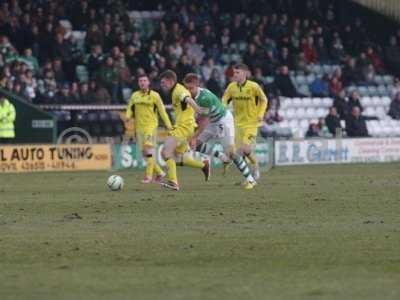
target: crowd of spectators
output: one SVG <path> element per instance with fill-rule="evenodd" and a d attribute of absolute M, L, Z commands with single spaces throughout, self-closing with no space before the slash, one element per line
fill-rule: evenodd
<path fill-rule="evenodd" d="M 354 105 L 362 111 L 358 93 L 346 95 L 345 88 L 350 85 L 371 84 L 375 75 L 387 72 L 391 65 L 400 63 L 400 30 L 390 38 L 386 46 L 381 46 L 372 40 L 360 17 L 348 22 L 339 19 L 332 1 L 306 0 L 299 14 L 294 7 L 297 1 L 264 1 L 268 11 L 243 10 L 239 11 L 223 11 L 224 1 L 167 1 L 163 2 L 151 1 L 122 1 L 118 0 L 96 1 L 73 1 L 47 0 L 39 1 L 10 0 L 0 2 L 0 86 L 37 104 L 81 104 L 96 103 L 107 104 L 124 102 L 123 92 L 125 88 L 134 89 L 136 76 L 147 72 L 158 89 L 158 75 L 167 68 L 175 70 L 180 79 L 185 73 L 196 72 L 201 75 L 205 86 L 220 96 L 232 77 L 234 62 L 240 60 L 249 66 L 254 80 L 264 86 L 271 99 L 279 95 L 291 97 L 301 96 L 289 74 L 293 70 L 307 74 L 313 64 L 334 64 L 339 66 L 332 74 L 318 75 L 310 85 L 312 96 L 333 96 L 337 115 L 342 119 L 352 117 Z M 146 8 L 146 2 L 152 10 L 154 6 L 161 11 L 160 18 L 148 20 L 151 30 L 143 30 L 143 20 L 128 15 L 130 10 Z M 268 120 L 280 121 L 278 114 L 279 102 L 275 102 L 267 116 Z M 391 108 L 391 115 L 398 119 L 398 95 Z M 86 32 L 82 43 L 72 34 L 73 30 Z M 240 8 L 250 6 L 251 0 L 242 0 Z M 81 66 L 87 74 L 83 78 L 77 71 Z M 274 83 L 265 80 L 267 76 L 274 77 Z"/>

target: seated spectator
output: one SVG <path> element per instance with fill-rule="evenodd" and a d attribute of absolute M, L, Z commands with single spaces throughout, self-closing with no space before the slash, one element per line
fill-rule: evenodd
<path fill-rule="evenodd" d="M 337 112 L 337 110 L 335 106 L 331 106 L 329 110 L 329 114 L 327 115 L 325 119 L 325 123 L 330 133 L 335 137 L 338 129 L 340 130 L 342 129 L 339 116 Z"/>
<path fill-rule="evenodd" d="M 356 84 L 362 81 L 362 77 L 360 69 L 357 67 L 356 60 L 355 58 L 349 57 L 347 60 L 343 70 L 343 84 L 346 86 Z"/>
<path fill-rule="evenodd" d="M 183 78 L 187 73 L 191 73 L 194 72 L 194 69 L 188 56 L 186 55 L 182 55 L 180 60 L 177 66 L 177 74 L 179 79 L 183 79 Z"/>
<path fill-rule="evenodd" d="M 37 58 L 33 56 L 32 51 L 32 49 L 28 48 L 24 50 L 24 55 L 21 59 L 26 62 L 29 66 L 29 68 L 34 72 L 32 73 L 37 74 L 39 70 L 39 64 Z"/>
<path fill-rule="evenodd" d="M 376 73 L 375 68 L 372 64 L 368 64 L 363 70 L 363 78 L 364 84 L 370 85 L 374 85 L 375 83 L 375 79 Z"/>
<path fill-rule="evenodd" d="M 281 66 L 279 74 L 277 75 L 275 79 L 275 83 L 282 96 L 287 97 L 295 97 L 299 96 L 299 95 L 289 75 L 289 71 L 287 66 L 283 65 L 285 66 Z"/>
<path fill-rule="evenodd" d="M 88 83 L 84 82 L 85 83 L 81 83 L 79 87 L 79 98 L 81 103 L 84 104 L 88 104 L 94 101 L 95 100 L 90 97 L 94 96 L 89 92 L 89 87 Z"/>
<path fill-rule="evenodd" d="M 125 56 L 125 60 L 128 67 L 131 73 L 134 73 L 137 68 L 140 64 L 139 54 L 138 56 L 136 50 L 136 49 L 134 46 L 130 45 L 126 48 Z"/>
<path fill-rule="evenodd" d="M 265 77 L 263 76 L 261 68 L 257 67 L 258 68 L 255 68 L 253 73 L 252 80 L 253 80 L 259 84 L 262 88 L 264 90 L 267 83 Z"/>
<path fill-rule="evenodd" d="M 221 75 L 218 69 L 215 68 L 211 73 L 210 79 L 206 82 L 206 87 L 212 92 L 219 97 L 222 97 L 223 92 L 222 85 Z"/>
<path fill-rule="evenodd" d="M 207 81 L 210 79 L 212 71 L 216 68 L 215 65 L 214 61 L 212 58 L 208 58 L 206 61 L 206 64 L 201 67 L 201 74 L 204 80 Z"/>
<path fill-rule="evenodd" d="M 105 58 L 102 48 L 100 45 L 93 45 L 95 46 L 91 47 L 91 52 L 88 58 L 88 62 L 87 65 L 89 73 L 89 74 L 92 78 L 95 74 L 101 67 Z"/>
<path fill-rule="evenodd" d="M 359 107 L 357 106 L 353 106 L 351 112 L 351 114 L 346 121 L 346 131 L 348 136 L 351 137 L 368 137 L 368 131 L 366 126 L 366 122 L 363 116 L 361 116 L 361 111 Z"/>
<path fill-rule="evenodd" d="M 79 91 L 79 86 L 77 82 L 72 82 L 70 89 L 71 101 L 73 103 L 77 104 L 81 103 L 81 101 Z"/>
<path fill-rule="evenodd" d="M 111 97 L 107 90 L 103 87 L 97 84 L 95 80 L 91 80 L 89 84 L 90 96 L 91 102 L 94 104 L 101 104 L 106 105 L 111 104 Z"/>
<path fill-rule="evenodd" d="M 118 73 L 113 59 L 111 56 L 107 57 L 105 64 L 101 67 L 101 68 L 99 72 L 99 79 L 101 83 L 101 85 L 105 87 L 111 96 L 112 98 L 112 102 L 115 103 L 119 103 L 118 98 L 119 78 Z"/>
<path fill-rule="evenodd" d="M 334 63 L 339 63 L 343 62 L 346 56 L 346 53 L 343 46 L 341 39 L 339 37 L 335 37 L 332 45 L 331 56 Z"/>
<path fill-rule="evenodd" d="M 322 117 L 318 119 L 318 126 L 320 130 L 320 136 L 323 137 L 332 137 L 332 135 L 329 131 L 329 129 L 326 124 L 325 120 L 326 119 Z"/>
<path fill-rule="evenodd" d="M 268 108 L 266 113 L 264 117 L 264 120 L 266 124 L 272 124 L 277 122 L 281 122 L 283 119 L 279 114 L 279 99 L 276 97 L 270 97 L 269 99 Z"/>
<path fill-rule="evenodd" d="M 393 119 L 400 120 L 400 93 L 397 93 L 392 101 L 390 105 L 390 109 L 389 110 L 388 115 L 392 117 Z"/>
<path fill-rule="evenodd" d="M 66 78 L 65 73 L 63 69 L 62 60 L 59 58 L 55 58 L 52 63 L 52 67 L 53 69 L 56 82 L 62 82 L 66 81 Z"/>
<path fill-rule="evenodd" d="M 310 138 L 319 137 L 321 136 L 321 130 L 317 123 L 312 122 L 312 123 L 309 124 L 309 127 L 306 133 L 306 137 Z"/>
<path fill-rule="evenodd" d="M 400 48 L 397 41 L 396 36 L 391 36 L 389 44 L 385 49 L 386 63 L 387 67 L 391 70 L 395 72 L 399 72 L 400 60 Z"/>
<path fill-rule="evenodd" d="M 287 47 L 283 47 L 282 49 L 279 57 L 279 61 L 280 65 L 287 65 L 289 69 L 293 69 L 295 64 L 294 65 L 293 57 L 294 56 L 289 53 L 289 49 Z"/>
<path fill-rule="evenodd" d="M 333 77 L 330 82 L 329 87 L 330 94 L 334 97 L 338 95 L 343 90 L 343 86 L 342 83 L 338 77 Z"/>
<path fill-rule="evenodd" d="M 188 41 L 185 45 L 185 49 L 187 54 L 190 61 L 195 60 L 199 63 L 203 60 L 205 54 L 203 50 L 203 45 L 202 45 L 197 42 L 197 38 L 195 34 L 193 34 L 189 36 L 189 40 Z"/>
<path fill-rule="evenodd" d="M 313 37 L 308 37 L 306 40 L 305 37 L 302 41 L 302 50 L 306 59 L 307 63 L 316 63 L 318 58 L 317 56 L 317 52 L 314 46 L 314 41 Z"/>
<path fill-rule="evenodd" d="M 323 64 L 326 63 L 330 63 L 331 59 L 329 53 L 329 52 L 325 44 L 325 41 L 323 37 L 319 37 L 317 43 L 316 47 L 315 47 L 317 55 L 319 62 Z"/>
<path fill-rule="evenodd" d="M 334 99 L 333 105 L 336 109 L 338 113 L 341 120 L 346 120 L 350 112 L 348 101 L 345 91 L 344 90 L 340 92 L 338 96 L 337 94 Z"/>
<path fill-rule="evenodd" d="M 323 75 L 321 78 L 321 76 L 317 76 L 315 80 L 311 83 L 310 87 L 310 91 L 313 97 L 327 97 L 329 94 L 329 90 L 328 79 L 327 75 Z"/>
<path fill-rule="evenodd" d="M 352 91 L 354 92 L 351 92 L 348 104 L 349 108 L 349 111 L 352 111 L 353 107 L 358 106 L 360 110 L 362 113 L 363 109 L 363 108 L 360 101 L 360 96 L 358 92 L 356 91 Z"/>
<path fill-rule="evenodd" d="M 295 68 L 297 71 L 301 71 L 305 73 L 308 73 L 309 71 L 309 65 L 307 61 L 303 52 L 302 52 L 298 54 L 295 61 Z"/>
<path fill-rule="evenodd" d="M 70 88 L 68 83 L 64 83 L 61 88 L 56 94 L 55 99 L 58 105 L 59 104 L 73 104 L 73 102 L 74 102 L 71 94 L 70 93 Z"/>
<path fill-rule="evenodd" d="M 332 78 L 329 84 L 329 91 L 330 93 L 333 97 L 339 95 L 339 93 L 343 90 L 342 75 L 342 70 L 339 68 L 337 68 L 333 74 Z"/>
<path fill-rule="evenodd" d="M 372 46 L 369 46 L 367 49 L 366 54 L 368 58 L 371 62 L 376 71 L 377 69 L 379 73 L 383 71 L 383 63 L 381 59 Z"/>

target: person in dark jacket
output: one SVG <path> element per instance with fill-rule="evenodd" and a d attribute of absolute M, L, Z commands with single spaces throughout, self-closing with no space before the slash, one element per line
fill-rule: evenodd
<path fill-rule="evenodd" d="M 346 131 L 348 136 L 351 137 L 369 137 L 368 132 L 366 124 L 364 117 L 361 116 L 361 112 L 359 107 L 357 106 L 353 106 L 351 113 L 351 114 L 346 122 Z"/>
<path fill-rule="evenodd" d="M 333 106 L 336 107 L 337 113 L 338 113 L 341 120 L 346 120 L 350 112 L 349 110 L 349 106 L 348 101 L 346 97 L 346 93 L 343 89 L 334 99 Z"/>
<path fill-rule="evenodd" d="M 336 135 L 337 128 L 338 129 L 342 129 L 339 116 L 337 112 L 337 111 L 336 107 L 332 106 L 333 107 L 330 107 L 329 113 L 326 117 L 325 120 L 326 126 L 327 126 L 330 133 L 334 136 Z"/>
<path fill-rule="evenodd" d="M 363 108 L 360 101 L 360 96 L 358 92 L 357 91 L 353 91 L 350 96 L 348 104 L 349 105 L 349 109 L 352 113 L 352 108 L 355 106 L 359 107 L 361 113 L 363 110 Z"/>
<path fill-rule="evenodd" d="M 276 76 L 275 81 L 275 83 L 282 96 L 287 97 L 295 97 L 299 96 L 299 94 L 296 89 L 289 75 L 289 71 L 287 66 L 283 65 L 280 69 L 280 73 Z"/>
<path fill-rule="evenodd" d="M 399 120 L 400 118 L 400 93 L 397 93 L 392 101 L 390 105 L 390 108 L 388 114 L 390 116 L 394 119 Z"/>

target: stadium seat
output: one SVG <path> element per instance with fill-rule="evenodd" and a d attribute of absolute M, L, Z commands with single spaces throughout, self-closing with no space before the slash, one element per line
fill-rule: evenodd
<path fill-rule="evenodd" d="M 381 84 L 377 87 L 377 95 L 382 96 L 386 96 L 388 93 L 388 91 L 385 85 Z"/>
<path fill-rule="evenodd" d="M 283 108 L 292 106 L 292 100 L 291 98 L 281 97 L 280 98 L 280 107 Z"/>
<path fill-rule="evenodd" d="M 388 106 L 391 104 L 391 99 L 387 96 L 385 96 L 381 98 L 381 101 L 383 105 Z"/>
<path fill-rule="evenodd" d="M 363 112 L 363 115 L 366 116 L 375 116 L 376 114 L 375 108 L 370 106 L 368 108 L 367 106 Z"/>
<path fill-rule="evenodd" d="M 289 108 L 286 113 L 287 118 L 289 119 L 293 119 L 295 116 L 295 109 L 291 108 Z"/>
<path fill-rule="evenodd" d="M 378 91 L 376 87 L 374 86 L 370 86 L 366 89 L 368 89 L 368 95 L 370 96 L 374 96 L 378 95 Z"/>
<path fill-rule="evenodd" d="M 307 97 L 303 98 L 302 99 L 303 105 L 304 107 L 308 107 L 312 106 L 312 99 Z"/>
<path fill-rule="evenodd" d="M 231 63 L 233 60 L 233 62 L 240 63 L 242 60 L 242 56 L 239 54 L 231 54 L 230 59 Z"/>
<path fill-rule="evenodd" d="M 245 52 L 247 49 L 247 43 L 245 42 L 239 42 L 238 45 L 238 50 L 241 52 Z"/>
<path fill-rule="evenodd" d="M 310 96 L 310 93 L 308 85 L 304 84 L 300 86 L 299 85 L 298 92 L 300 93 L 307 96 Z"/>
<path fill-rule="evenodd" d="M 292 120 L 290 121 L 289 122 L 289 128 L 293 129 L 291 130 L 298 129 L 300 127 L 298 121 L 296 120 Z"/>
<path fill-rule="evenodd" d="M 278 123 L 279 127 L 284 128 L 289 128 L 289 122 L 287 120 L 283 120 L 283 121 Z"/>
<path fill-rule="evenodd" d="M 303 85 L 307 83 L 306 78 L 304 75 L 298 75 L 295 77 L 295 81 L 297 85 L 298 86 L 299 86 Z"/>
<path fill-rule="evenodd" d="M 225 53 L 223 54 L 222 54 L 220 58 L 223 63 L 225 64 L 229 64 L 230 62 L 230 55 L 229 55 Z"/>
<path fill-rule="evenodd" d="M 306 108 L 304 112 L 304 118 L 309 119 L 313 118 L 314 116 L 314 109 L 312 108 Z"/>
<path fill-rule="evenodd" d="M 314 82 L 314 81 L 316 78 L 317 77 L 313 74 L 311 74 L 307 76 L 306 79 L 306 83 L 309 85 Z"/>
<path fill-rule="evenodd" d="M 383 82 L 387 85 L 393 85 L 394 81 L 393 77 L 389 75 L 384 75 L 383 78 Z"/>
<path fill-rule="evenodd" d="M 300 98 L 293 98 L 292 101 L 292 105 L 295 107 L 301 107 L 302 105 L 302 99 Z"/>
<path fill-rule="evenodd" d="M 376 109 L 376 115 L 380 118 L 382 118 L 387 115 L 384 108 L 382 106 L 378 106 Z"/>
<path fill-rule="evenodd" d="M 349 94 L 350 94 L 354 91 L 358 90 L 356 86 L 352 85 L 348 86 L 346 89 L 345 87 L 345 91 Z"/>
<path fill-rule="evenodd" d="M 301 107 L 297 109 L 295 114 L 295 118 L 297 119 L 301 119 L 306 117 L 306 113 L 305 108 Z"/>
<path fill-rule="evenodd" d="M 274 77 L 272 76 L 266 76 L 265 79 L 266 83 L 269 84 L 270 84 L 274 82 Z"/>
<path fill-rule="evenodd" d="M 360 86 L 356 88 L 357 92 L 361 95 L 359 96 L 370 96 L 367 88 L 368 87 Z"/>
<path fill-rule="evenodd" d="M 382 105 L 381 98 L 377 96 L 373 96 L 375 97 L 371 97 L 371 104 L 372 106 L 376 106 L 377 107 Z"/>
<path fill-rule="evenodd" d="M 384 84 L 384 80 L 382 76 L 380 75 L 376 75 L 374 78 L 374 82 L 379 85 L 380 85 Z"/>
<path fill-rule="evenodd" d="M 325 97 L 327 98 L 322 98 L 322 102 L 323 106 L 328 108 L 328 107 L 332 106 L 333 102 L 333 99 L 331 98 Z"/>
<path fill-rule="evenodd" d="M 360 101 L 362 105 L 363 106 L 365 107 L 373 105 L 372 104 L 372 100 L 370 96 L 366 96 L 362 97 Z"/>
<path fill-rule="evenodd" d="M 312 103 L 314 107 L 319 107 L 323 106 L 323 103 L 322 98 L 312 98 Z"/>
<path fill-rule="evenodd" d="M 319 118 L 324 117 L 326 117 L 328 113 L 326 109 L 319 107 L 321 108 L 318 108 L 316 112 L 316 116 Z"/>
<path fill-rule="evenodd" d="M 300 128 L 304 129 L 302 130 L 307 130 L 309 126 L 309 124 L 308 120 L 303 119 L 302 121 L 301 119 L 299 126 L 300 124 Z"/>

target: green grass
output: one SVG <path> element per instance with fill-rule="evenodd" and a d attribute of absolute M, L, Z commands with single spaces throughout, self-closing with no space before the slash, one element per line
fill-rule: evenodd
<path fill-rule="evenodd" d="M 247 191 L 233 185 L 240 177 L 233 171 L 225 178 L 216 173 L 210 183 L 204 184 L 200 173 L 189 169 L 179 169 L 182 191 L 178 193 L 161 190 L 158 186 L 143 186 L 138 183 L 143 174 L 138 172 L 122 172 L 126 186 L 123 192 L 109 192 L 105 185 L 109 172 L 18 174 L 0 175 L 0 299 L 253 299 L 400 299 L 400 164 L 372 164 L 368 165 L 353 165 L 276 168 L 265 174 L 255 190 Z"/>

